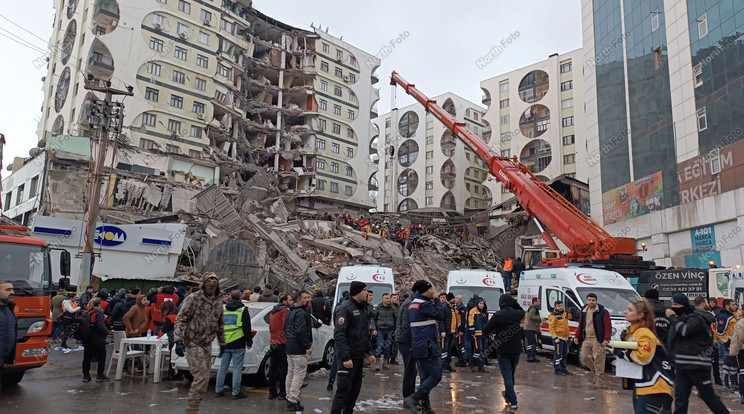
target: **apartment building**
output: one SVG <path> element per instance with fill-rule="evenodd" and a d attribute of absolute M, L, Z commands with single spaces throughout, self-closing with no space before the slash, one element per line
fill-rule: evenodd
<path fill-rule="evenodd" d="M 379 140 L 373 144 L 377 147 L 376 161 L 384 165 L 376 175 L 375 179 L 379 187 L 376 198 L 377 211 L 394 211 L 399 212 L 428 207 L 443 208 L 469 214 L 489 208 L 492 201 L 492 179 L 488 174 L 488 168 L 484 161 L 461 141 L 452 136 L 450 131 L 419 104 L 415 104 L 398 108 L 373 120 L 375 126 L 380 132 Z M 459 121 L 465 123 L 468 128 L 487 142 L 490 138 L 490 127 L 483 121 L 483 108 L 452 93 L 446 93 L 432 98 Z"/>
<path fill-rule="evenodd" d="M 376 167 L 370 160 L 369 144 L 373 131 L 370 122 L 379 93 L 374 87 L 379 59 L 321 30 L 303 30 L 285 24 L 254 9 L 250 0 L 61 0 L 55 2 L 56 14 L 51 42 L 54 46 L 44 86 L 46 96 L 38 132 L 40 147 L 44 148 L 49 136 L 65 135 L 94 136 L 89 110 L 94 99 L 103 99 L 84 86 L 133 87 L 134 96 L 124 99 L 125 109 L 121 144 L 149 153 L 179 155 L 181 171 L 189 171 L 188 162 L 198 168 L 206 162 L 217 165 L 214 183 L 245 182 L 260 168 L 269 168 L 280 177 L 280 190 L 297 195 L 296 204 L 312 208 L 343 208 L 362 211 L 372 207 L 367 184 Z"/>
<path fill-rule="evenodd" d="M 582 73 L 583 53 L 580 49 L 563 54 L 553 54 L 546 60 L 482 81 L 481 88 L 484 92 L 483 103 L 488 106 L 483 120 L 492 126 L 494 136 L 489 145 L 504 157 L 516 157 L 544 182 L 563 175 L 587 182 L 586 148 L 584 144 L 583 77 Z M 496 204 L 512 199 L 513 195 L 499 183 L 495 184 Z M 512 205 L 503 209 L 511 211 Z"/>
<path fill-rule="evenodd" d="M 653 0 L 645 2 L 631 2 L 623 0 L 582 0 L 586 96 L 587 138 L 592 217 L 611 233 L 635 238 L 646 246 L 640 254 L 662 266 L 705 267 L 711 262 L 720 267 L 741 264 L 744 259 L 744 244 L 741 232 L 744 227 L 744 160 L 736 154 L 744 154 L 744 85 L 741 81 L 744 68 L 744 3 L 740 1 Z"/>

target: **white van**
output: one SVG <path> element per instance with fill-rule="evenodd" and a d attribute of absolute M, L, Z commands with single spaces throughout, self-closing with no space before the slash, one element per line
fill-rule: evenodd
<path fill-rule="evenodd" d="M 367 285 L 367 289 L 374 292 L 372 304 L 376 306 L 381 303 L 382 293 L 395 294 L 395 287 L 393 270 L 382 263 L 370 262 L 350 262 L 349 265 L 342 267 L 339 271 L 336 286 L 334 301 L 334 306 L 340 302 L 343 292 L 349 291 L 351 283 L 355 281 L 363 282 Z"/>
<path fill-rule="evenodd" d="M 485 300 L 489 313 L 493 313 L 499 309 L 499 298 L 504 292 L 504 285 L 501 273 L 490 267 L 477 267 L 461 266 L 456 269 L 449 272 L 447 279 L 447 292 L 462 297 L 463 302 L 467 304 L 471 297 L 476 294 Z"/>
<path fill-rule="evenodd" d="M 744 302 L 744 273 L 740 267 L 738 268 L 733 268 L 729 269 L 727 274 L 728 280 L 728 288 L 727 292 L 728 294 L 726 297 L 733 299 L 740 305 Z M 710 277 L 713 277 L 712 273 Z"/>
<path fill-rule="evenodd" d="M 553 310 L 553 305 L 557 300 L 561 300 L 568 315 L 571 337 L 577 336 L 581 309 L 584 305 L 587 294 L 592 293 L 596 294 L 598 303 L 604 307 L 610 313 L 612 324 L 612 340 L 619 340 L 620 333 L 631 325 L 624 318 L 624 312 L 630 302 L 641 299 L 640 296 L 623 276 L 615 272 L 601 269 L 570 266 L 565 268 L 547 268 L 525 271 L 520 275 L 518 291 L 518 302 L 526 311 L 532 304 L 532 298 L 537 297 L 541 299 L 540 316 L 546 319 Z M 545 349 L 554 349 L 549 330 L 548 323 L 545 319 L 541 324 L 541 341 Z M 577 351 L 569 347 L 570 352 Z"/>

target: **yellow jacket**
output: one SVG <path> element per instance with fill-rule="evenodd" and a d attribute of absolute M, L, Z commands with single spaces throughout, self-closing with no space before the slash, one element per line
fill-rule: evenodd
<path fill-rule="evenodd" d="M 657 365 L 669 364 L 669 361 L 659 361 L 655 364 L 652 363 L 657 355 L 657 349 L 664 352 L 660 342 L 650 329 L 640 326 L 639 322 L 631 325 L 627 332 L 627 341 L 638 342 L 638 349 L 630 351 L 629 355 L 629 359 L 633 362 L 639 365 L 644 366 L 644 370 L 657 370 Z M 649 377 L 653 380 L 646 382 L 642 382 L 645 380 L 635 380 L 636 395 L 667 394 L 673 397 L 673 386 L 671 381 L 668 381 L 660 370 L 658 375 L 651 373 L 644 372 L 644 377 Z"/>
<path fill-rule="evenodd" d="M 562 339 L 567 341 L 570 335 L 570 332 L 567 315 L 564 311 L 562 314 L 556 315 L 555 313 L 551 313 L 548 317 L 549 323 L 549 330 L 550 334 L 553 339 L 558 338 Z"/>
<path fill-rule="evenodd" d="M 725 321 L 720 315 L 715 319 L 718 324 L 717 331 L 717 336 L 721 341 L 725 343 L 730 341 L 733 335 L 735 327 L 737 323 L 737 319 L 736 315 L 730 315 Z"/>

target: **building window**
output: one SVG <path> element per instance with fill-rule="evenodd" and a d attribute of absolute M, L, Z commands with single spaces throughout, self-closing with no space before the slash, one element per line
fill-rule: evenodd
<path fill-rule="evenodd" d="M 698 130 L 701 132 L 707 129 L 707 118 L 706 107 L 703 107 L 697 110 L 698 127 Z"/>
<path fill-rule="evenodd" d="M 426 159 L 433 159 L 433 156 L 434 152 L 432 151 L 427 151 L 426 154 Z"/>
<path fill-rule="evenodd" d="M 322 61 L 320 63 L 320 69 L 325 72 L 328 72 L 329 68 L 328 62 Z"/>
<path fill-rule="evenodd" d="M 337 67 L 335 67 L 335 70 L 334 75 L 337 77 L 342 78 L 343 76 L 343 72 L 341 68 Z"/>
<path fill-rule="evenodd" d="M 702 66 L 701 62 L 693 67 L 694 80 L 696 88 L 702 85 L 703 83 Z"/>
<path fill-rule="evenodd" d="M 178 9 L 178 10 L 187 14 L 190 14 L 191 7 L 190 3 L 187 2 L 182 0 L 179 0 Z"/>
<path fill-rule="evenodd" d="M 201 9 L 200 14 L 200 19 L 203 21 L 211 21 L 212 13 L 204 9 Z"/>
<path fill-rule="evenodd" d="M 564 159 L 563 164 L 565 165 L 574 164 L 575 162 L 575 154 L 566 154 L 568 155 L 564 155 Z"/>
<path fill-rule="evenodd" d="M 39 177 L 38 175 L 31 179 L 29 189 L 29 198 L 34 198 L 37 194 Z"/>
<path fill-rule="evenodd" d="M 660 24 L 659 13 L 659 9 L 654 9 L 656 10 L 651 11 L 651 26 L 652 32 L 655 31 L 659 28 Z"/>
<path fill-rule="evenodd" d="M 179 134 L 181 127 L 181 122 L 176 120 L 170 119 L 169 118 L 168 125 L 168 130 L 175 134 Z"/>
<path fill-rule="evenodd" d="M 185 74 L 182 72 L 174 70 L 173 73 L 172 80 L 177 83 L 182 84 L 186 83 L 185 82 Z"/>
<path fill-rule="evenodd" d="M 500 117 L 500 124 L 503 125 L 508 125 L 510 122 L 510 115 L 507 114 Z"/>
<path fill-rule="evenodd" d="M 333 193 L 337 193 L 339 192 L 338 183 L 335 182 L 331 182 L 330 185 L 330 192 Z"/>
<path fill-rule="evenodd" d="M 163 50 L 164 41 L 159 39 L 152 37 L 150 39 L 150 48 L 161 53 Z"/>
<path fill-rule="evenodd" d="M 324 150 L 325 148 L 326 141 L 323 139 L 316 138 L 316 146 L 315 144 L 316 149 L 320 150 Z"/>
<path fill-rule="evenodd" d="M 333 113 L 336 115 L 341 115 L 341 106 L 339 105 L 334 104 L 333 107 Z"/>
<path fill-rule="evenodd" d="M 349 166 L 345 166 L 345 175 L 351 177 L 353 176 L 353 169 Z"/>
<path fill-rule="evenodd" d="M 341 97 L 343 94 L 342 88 L 339 86 L 334 86 L 334 95 Z"/>
<path fill-rule="evenodd" d="M 326 91 L 328 90 L 328 82 L 323 80 L 321 80 L 320 83 L 320 89 Z"/>
<path fill-rule="evenodd" d="M 562 104 L 562 109 L 567 109 L 573 107 L 573 99 L 571 98 L 563 100 L 562 101 L 561 106 Z"/>
<path fill-rule="evenodd" d="M 175 49 L 174 55 L 176 59 L 185 60 L 187 59 L 187 49 L 176 46 Z"/>
<path fill-rule="evenodd" d="M 196 150 L 191 149 L 188 151 L 188 155 L 190 158 L 194 158 L 198 159 L 201 158 L 201 152 Z"/>
<path fill-rule="evenodd" d="M 147 87 L 145 93 L 145 99 L 157 102 L 159 97 L 159 92 L 158 90 L 153 88 Z"/>
<path fill-rule="evenodd" d="M 158 14 L 154 14 L 152 20 L 152 24 L 157 28 L 162 28 L 164 25 L 164 16 Z"/>
<path fill-rule="evenodd" d="M 499 91 L 501 92 L 505 92 L 509 91 L 509 84 L 508 82 L 504 82 L 499 85 Z"/>
<path fill-rule="evenodd" d="M 566 127 L 574 125 L 574 118 L 575 117 L 571 116 L 562 119 L 562 123 L 563 127 Z"/>
<path fill-rule="evenodd" d="M 466 183 L 465 185 L 466 187 L 466 191 L 471 191 L 471 187 L 470 183 Z"/>
<path fill-rule="evenodd" d="M 348 157 L 353 158 L 354 156 L 354 152 L 353 148 L 349 147 L 347 147 L 346 153 Z"/>
<path fill-rule="evenodd" d="M 228 21 L 223 18 L 221 18 L 220 25 L 221 29 L 222 29 L 231 34 L 233 34 L 234 25 L 232 22 Z"/>
<path fill-rule="evenodd" d="M 340 153 L 340 145 L 337 143 L 332 143 L 331 150 L 332 152 L 336 154 Z"/>
<path fill-rule="evenodd" d="M 147 73 L 156 76 L 160 76 L 161 72 L 161 65 L 152 62 L 148 62 L 147 65 Z"/>
<path fill-rule="evenodd" d="M 143 125 L 154 126 L 156 125 L 156 115 L 149 113 L 145 112 L 147 113 L 143 113 L 142 122 Z"/>
<path fill-rule="evenodd" d="M 570 145 L 575 143 L 575 136 L 573 135 L 568 135 L 563 137 L 563 145 Z"/>
<path fill-rule="evenodd" d="M 354 138 L 354 132 L 352 128 L 348 127 L 347 128 L 347 138 Z"/>
<path fill-rule="evenodd" d="M 502 133 L 500 136 L 500 138 L 501 142 L 505 142 L 510 140 L 511 138 L 511 134 L 507 132 L 508 133 Z"/>
<path fill-rule="evenodd" d="M 332 162 L 331 164 L 330 171 L 333 173 L 338 173 L 339 171 L 339 164 L 335 162 Z"/>
<path fill-rule="evenodd" d="M 180 153 L 180 147 L 176 145 L 168 144 L 166 144 L 166 153 L 172 153 L 176 154 Z"/>
<path fill-rule="evenodd" d="M 570 81 L 562 82 L 561 85 L 561 91 L 566 91 L 571 90 L 573 89 L 572 80 L 568 80 Z"/>
<path fill-rule="evenodd" d="M 560 72 L 562 73 L 566 73 L 572 71 L 572 62 L 567 62 L 560 65 Z"/>
<path fill-rule="evenodd" d="M 345 188 L 345 195 L 350 196 L 354 193 L 353 192 L 352 186 L 348 185 L 346 185 Z"/>
<path fill-rule="evenodd" d="M 347 115 L 348 119 L 353 120 L 355 119 L 355 111 L 349 109 Z"/>
<path fill-rule="evenodd" d="M 319 169 L 325 169 L 325 160 L 323 159 L 316 159 L 316 168 Z"/>
<path fill-rule="evenodd" d="M 335 134 L 340 134 L 341 125 L 334 123 L 332 126 L 332 132 Z"/>
<path fill-rule="evenodd" d="M 389 118 L 388 117 L 385 121 L 385 126 L 386 128 L 390 128 L 391 124 L 391 119 Z"/>
<path fill-rule="evenodd" d="M 663 65 L 663 61 L 661 48 L 658 48 L 654 50 L 654 55 L 655 69 L 657 70 L 661 69 Z"/>
<path fill-rule="evenodd" d="M 182 35 L 188 36 L 189 32 L 189 27 L 179 22 L 178 24 L 177 22 L 177 34 Z"/>
<path fill-rule="evenodd" d="M 199 126 L 195 125 L 192 125 L 190 129 L 190 136 L 192 137 L 201 138 L 203 129 Z"/>
<path fill-rule="evenodd" d="M 218 63 L 217 66 L 217 74 L 221 75 L 225 77 L 229 77 L 230 75 L 230 70 L 228 67 Z"/>
<path fill-rule="evenodd" d="M 324 190 L 325 188 L 325 180 L 317 180 L 316 183 L 316 188 L 319 190 Z"/>
<path fill-rule="evenodd" d="M 197 102 L 195 101 L 193 104 L 192 112 L 200 114 L 204 114 L 205 110 L 205 106 L 203 103 Z"/>
<path fill-rule="evenodd" d="M 696 19 L 698 27 L 698 34 L 700 40 L 708 34 L 707 13 L 703 13 L 701 16 Z"/>
<path fill-rule="evenodd" d="M 434 121 L 427 121 L 426 124 L 426 129 L 433 129 L 434 123 Z"/>
<path fill-rule="evenodd" d="M 325 131 L 326 127 L 326 120 L 322 119 L 318 119 L 318 127 L 319 131 Z"/>
<path fill-rule="evenodd" d="M 506 149 L 501 151 L 501 156 L 504 157 L 510 157 L 510 149 Z"/>
<path fill-rule="evenodd" d="M 427 181 L 425 185 L 425 187 L 428 191 L 429 190 L 433 189 L 433 181 Z"/>
<path fill-rule="evenodd" d="M 509 107 L 509 99 L 504 99 L 499 102 L 499 107 L 501 108 L 505 108 Z"/>
<path fill-rule="evenodd" d="M 183 98 L 179 96 L 175 95 L 171 95 L 170 101 L 170 105 L 177 108 L 182 108 L 183 106 Z"/>
<path fill-rule="evenodd" d="M 145 150 L 154 148 L 155 146 L 155 142 L 151 140 L 143 138 L 140 138 L 139 145 L 140 148 Z"/>
<path fill-rule="evenodd" d="M 322 43 L 322 52 L 325 53 L 329 53 L 329 45 L 325 43 Z"/>
<path fill-rule="evenodd" d="M 205 56 L 201 55 L 197 55 L 196 64 L 201 67 L 206 68 L 208 67 L 208 58 Z"/>
<path fill-rule="evenodd" d="M 203 79 L 199 78 L 195 78 L 195 82 L 194 85 L 197 90 L 202 90 L 202 91 L 206 90 L 207 81 Z"/>
<path fill-rule="evenodd" d="M 426 174 L 433 174 L 433 166 L 427 166 L 426 169 Z"/>
<path fill-rule="evenodd" d="M 354 56 L 350 56 L 350 62 L 349 60 L 350 65 L 355 66 L 357 66 L 357 61 L 355 57 Z"/>
<path fill-rule="evenodd" d="M 208 33 L 200 32 L 199 31 L 198 41 L 203 44 L 208 45 L 209 45 L 210 40 L 210 36 Z"/>
<path fill-rule="evenodd" d="M 323 110 L 327 110 L 327 101 L 322 99 L 319 99 L 318 105 L 319 103 L 319 109 Z"/>
<path fill-rule="evenodd" d="M 17 187 L 16 198 L 16 206 L 22 203 L 23 201 L 23 197 L 25 188 L 25 184 L 21 184 L 21 185 Z"/>
<path fill-rule="evenodd" d="M 352 73 L 351 72 L 348 76 L 349 82 L 354 83 L 356 82 L 356 75 Z"/>
<path fill-rule="evenodd" d="M 343 60 L 343 51 L 338 49 L 336 49 L 336 58 L 340 60 Z"/>

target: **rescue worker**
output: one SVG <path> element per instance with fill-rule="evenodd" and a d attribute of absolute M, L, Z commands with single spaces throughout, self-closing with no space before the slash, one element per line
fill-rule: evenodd
<path fill-rule="evenodd" d="M 215 396 L 221 398 L 224 394 L 224 383 L 231 361 L 233 366 L 232 385 L 232 393 L 233 399 L 242 399 L 247 397 L 241 390 L 242 371 L 246 348 L 250 349 L 253 343 L 251 332 L 251 319 L 249 311 L 242 303 L 240 290 L 232 290 L 229 299 L 223 309 L 223 326 L 226 345 L 219 350 L 222 355 L 216 381 Z"/>
<path fill-rule="evenodd" d="M 731 338 L 733 334 L 737 320 L 736 316 L 737 308 L 737 304 L 731 299 L 724 299 L 723 304 L 723 308 L 719 313 L 716 319 L 716 333 L 718 338 L 722 343 L 725 351 L 723 359 L 723 372 L 724 390 L 727 392 L 735 392 L 735 389 L 738 388 L 738 381 L 736 377 L 738 372 L 738 368 L 736 360 L 730 353 Z"/>
<path fill-rule="evenodd" d="M 540 327 L 542 320 L 539 309 L 540 309 L 541 303 L 540 298 L 534 296 L 531 301 L 532 304 L 527 311 L 524 328 L 526 343 L 527 362 L 539 362 L 536 356 L 540 335 Z"/>
<path fill-rule="evenodd" d="M 505 261 L 503 266 L 502 275 L 505 288 L 505 291 L 508 292 L 511 290 L 512 275 L 513 265 L 513 257 L 508 257 Z"/>
<path fill-rule="evenodd" d="M 455 298 L 455 305 L 459 318 L 458 335 L 458 351 L 459 349 L 458 361 L 454 366 L 461 367 L 467 367 L 470 359 L 470 338 L 468 330 L 468 312 L 467 308 L 463 302 L 462 296 L 457 295 Z"/>
<path fill-rule="evenodd" d="M 633 381 L 633 405 L 635 414 L 658 413 L 672 408 L 674 375 L 671 369 L 667 355 L 660 341 L 655 334 L 655 314 L 654 309 L 650 302 L 644 299 L 630 302 L 624 313 L 625 320 L 632 324 L 622 335 L 623 341 L 636 342 L 638 346 L 636 350 L 624 349 L 612 349 L 615 356 L 642 367 L 642 379 Z"/>
<path fill-rule="evenodd" d="M 349 289 L 349 298 L 339 305 L 334 316 L 335 325 L 334 338 L 338 352 L 338 362 L 343 365 L 338 369 L 337 374 L 339 381 L 332 405 L 331 414 L 352 413 L 362 385 L 364 359 L 368 357 L 370 365 L 374 365 L 377 361 L 371 353 L 369 330 L 368 295 L 366 286 L 363 282 L 353 281 Z"/>
<path fill-rule="evenodd" d="M 193 380 L 189 391 L 187 413 L 198 413 L 200 403 L 207 391 L 209 385 L 212 341 L 217 337 L 220 347 L 226 346 L 223 325 L 223 308 L 219 285 L 219 280 L 216 274 L 212 272 L 208 272 L 203 275 L 199 290 L 187 296 L 181 306 L 175 325 L 174 338 L 176 342 L 175 349 L 177 355 L 182 357 L 186 355 L 187 360 Z"/>
<path fill-rule="evenodd" d="M 470 363 L 470 368 L 472 372 L 476 372 L 476 367 L 478 372 L 489 373 L 484 367 L 485 358 L 487 358 L 487 337 L 483 335 L 482 330 L 488 320 L 488 314 L 485 306 L 485 302 L 482 298 L 478 298 L 475 307 L 471 309 L 468 318 L 468 329 L 471 340 L 474 345 L 474 349 Z"/>
<path fill-rule="evenodd" d="M 606 356 L 604 346 L 608 344 L 611 338 L 612 330 L 611 320 L 609 312 L 601 305 L 597 303 L 597 295 L 593 293 L 586 294 L 586 304 L 582 310 L 579 325 L 579 335 L 573 339 L 575 344 L 582 343 L 581 350 L 581 358 L 585 365 L 588 366 L 594 375 L 594 388 L 602 388 L 604 375 Z"/>
<path fill-rule="evenodd" d="M 294 302 L 292 296 L 287 294 L 283 294 L 280 299 L 280 303 L 274 306 L 270 314 L 269 326 L 270 334 L 270 358 L 269 379 L 269 394 L 268 399 L 286 400 L 286 380 L 288 365 L 286 351 L 286 337 L 284 326 L 289 308 Z"/>
<path fill-rule="evenodd" d="M 0 374 L 2 374 L 3 366 L 6 364 L 10 365 L 14 362 L 16 354 L 16 348 L 18 327 L 17 318 L 14 312 L 15 306 L 13 301 L 14 293 L 13 284 L 9 281 L 3 279 L 0 283 Z M 1 380 L 0 382 L 0 392 L 1 390 Z"/>
<path fill-rule="evenodd" d="M 430 404 L 429 395 L 431 391 L 442 380 L 441 350 L 439 346 L 440 335 L 438 334 L 437 321 L 444 319 L 444 309 L 441 303 L 436 300 L 436 294 L 431 282 L 420 280 L 413 285 L 414 298 L 408 309 L 412 339 L 412 353 L 420 371 L 420 384 L 418 390 L 404 399 L 404 407 L 415 413 L 419 413 L 419 403 L 422 414 L 433 413 Z"/>
<path fill-rule="evenodd" d="M 548 317 L 549 323 L 549 332 L 553 341 L 554 349 L 553 363 L 555 374 L 564 376 L 573 375 L 567 369 L 566 365 L 568 346 L 568 341 L 570 333 L 567 314 L 564 311 L 563 302 L 559 300 L 554 302 L 553 311 Z"/>
<path fill-rule="evenodd" d="M 457 372 L 451 365 L 451 351 L 454 343 L 454 339 L 457 333 L 459 324 L 459 314 L 454 306 L 454 294 L 441 292 L 438 298 L 444 309 L 444 316 L 443 320 L 439 322 L 439 330 L 441 337 L 441 344 L 442 348 L 441 359 L 443 370 L 451 372 Z"/>
<path fill-rule="evenodd" d="M 411 335 L 409 314 L 408 309 L 413 300 L 413 296 L 408 296 L 401 305 L 397 320 L 397 324 L 398 328 L 395 335 L 397 346 L 403 358 L 404 370 L 402 384 L 402 394 L 404 399 L 415 392 L 416 377 L 418 373 L 415 360 L 412 356 L 412 339 Z"/>

